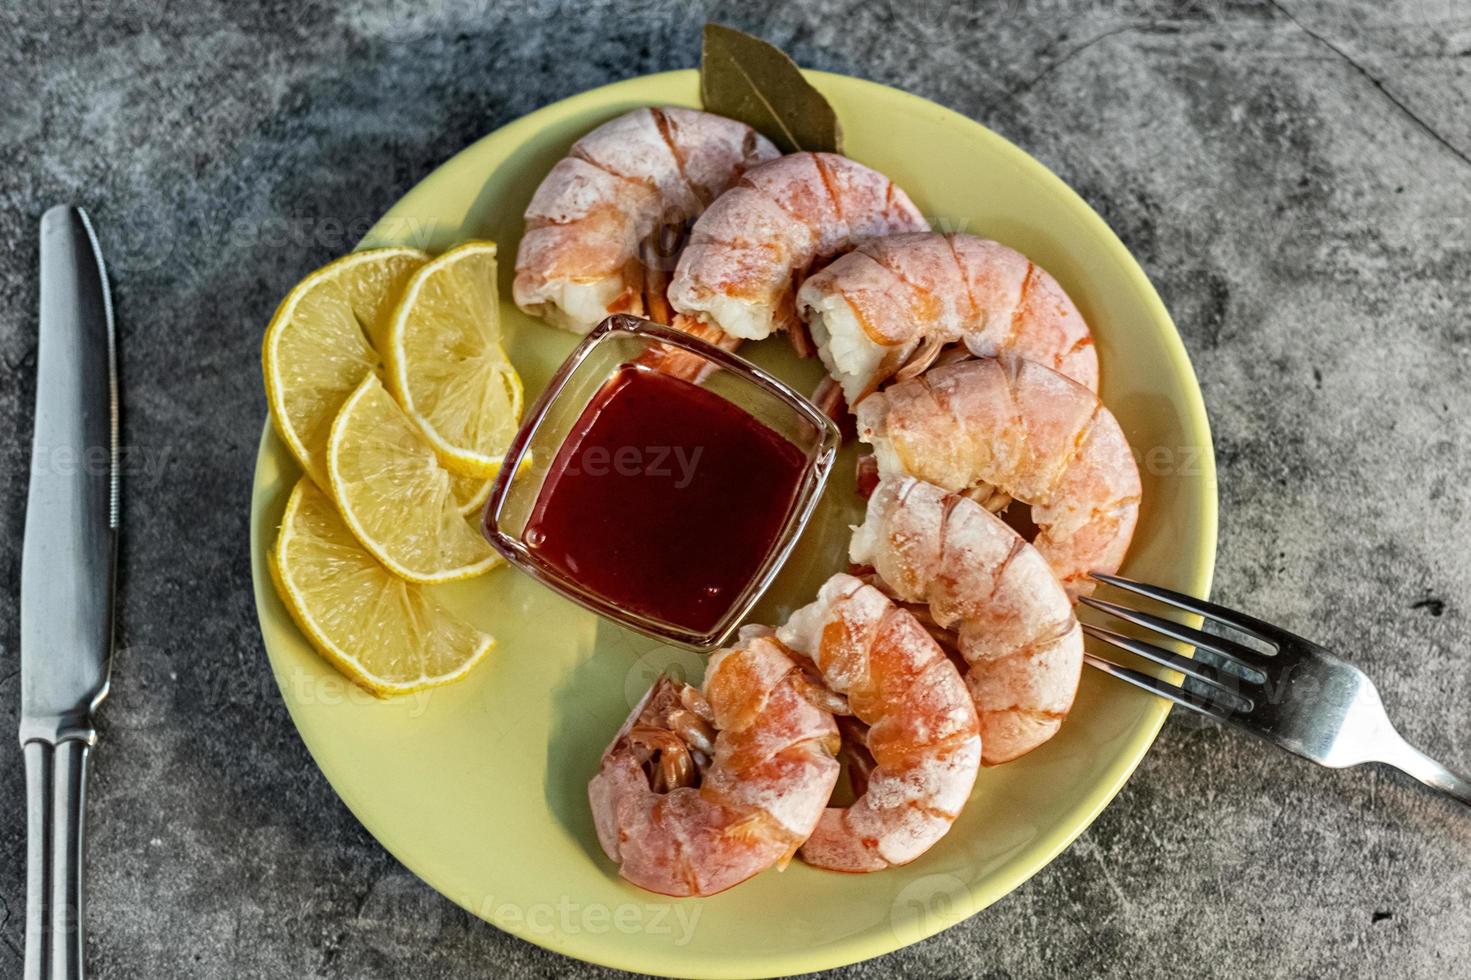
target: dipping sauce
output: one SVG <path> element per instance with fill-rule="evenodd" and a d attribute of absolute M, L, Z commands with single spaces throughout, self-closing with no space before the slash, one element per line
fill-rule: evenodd
<path fill-rule="evenodd" d="M 589 402 L 553 460 L 523 534 L 524 543 L 537 555 L 592 592 L 638 614 L 693 631 L 712 630 L 752 582 L 795 507 L 807 459 L 799 448 L 737 405 L 697 385 L 644 367 L 622 365 Z"/>

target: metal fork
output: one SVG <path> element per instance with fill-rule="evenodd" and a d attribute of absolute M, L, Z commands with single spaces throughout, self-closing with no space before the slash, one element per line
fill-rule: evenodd
<path fill-rule="evenodd" d="M 1111 575 L 1093 574 L 1098 581 L 1224 625 L 1273 648 L 1271 653 L 1107 600 L 1084 596 L 1080 602 L 1115 617 L 1196 648 L 1194 660 L 1105 628 L 1084 623 L 1085 633 L 1148 661 L 1175 670 L 1196 682 L 1187 687 L 1085 653 L 1085 661 L 1091 666 L 1145 690 L 1274 743 L 1288 751 L 1332 769 L 1376 762 L 1393 766 L 1459 802 L 1471 806 L 1471 781 L 1442 765 L 1408 743 L 1391 724 L 1375 686 L 1363 672 L 1318 645 L 1271 624 L 1215 604 L 1166 589 Z"/>

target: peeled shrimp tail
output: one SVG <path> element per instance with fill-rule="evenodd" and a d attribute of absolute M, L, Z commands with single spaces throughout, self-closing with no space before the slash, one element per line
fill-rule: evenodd
<path fill-rule="evenodd" d="M 702 698 L 672 680 L 660 679 L 609 747 L 589 787 L 589 799 L 601 846 L 625 879 L 647 890 L 673 896 L 710 895 L 733 886 L 765 869 L 788 861 L 816 824 L 839 774 L 837 729 L 831 717 L 800 696 L 794 683 L 800 668 L 780 643 L 769 637 L 755 637 L 710 659 Z M 697 785 L 678 785 L 660 793 L 651 782 L 649 747 L 675 738 L 708 758 Z M 693 771 L 682 765 L 663 766 L 654 774 L 662 784 Z"/>
<path fill-rule="evenodd" d="M 985 765 L 1012 760 L 1053 737 L 1072 704 L 1081 676 L 1083 641 L 1070 601 L 1042 555 L 1001 520 L 971 500 L 912 478 L 882 480 L 869 500 L 865 521 L 855 532 L 850 549 L 851 561 L 871 566 L 891 591 L 904 601 L 924 603 L 938 626 L 957 633 L 957 647 L 968 666 L 965 679 L 979 715 Z"/>
<path fill-rule="evenodd" d="M 812 658 L 828 687 L 846 697 L 853 715 L 867 726 L 866 747 L 874 762 L 861 795 L 850 807 L 827 809 L 800 853 L 805 862 L 833 870 L 864 873 L 907 863 L 924 853 L 947 832 L 970 795 L 980 762 L 982 742 L 975 708 L 956 668 L 919 622 L 878 590 L 849 575 L 840 574 L 827 581 L 815 602 L 797 611 L 776 635 L 794 650 Z"/>
<path fill-rule="evenodd" d="M 1138 519 L 1142 485 L 1131 448 L 1116 419 L 1093 392 L 1043 365 L 1009 356 L 962 361 L 933 368 L 920 377 L 891 386 L 864 399 L 856 408 L 860 439 L 872 445 L 881 477 L 913 476 L 953 492 L 984 488 L 1029 505 L 1039 532 L 1034 542 L 1072 597 L 1092 592 L 1091 572 L 1115 572 L 1122 563 Z"/>
<path fill-rule="evenodd" d="M 888 236 L 867 241 L 805 280 L 797 296 L 798 312 L 810 329 L 820 356 L 853 404 L 906 366 L 918 372 L 944 344 L 963 343 L 974 356 L 993 356 L 1006 351 L 1046 365 L 1096 392 L 1099 364 L 1088 324 L 1054 278 L 1020 253 L 993 241 L 962 234 L 919 233 Z"/>

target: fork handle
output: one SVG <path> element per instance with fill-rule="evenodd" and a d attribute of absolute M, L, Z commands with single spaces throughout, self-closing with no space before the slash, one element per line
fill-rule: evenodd
<path fill-rule="evenodd" d="M 1390 753 L 1383 761 L 1412 776 L 1427 786 L 1466 805 L 1471 807 L 1471 780 L 1451 770 L 1401 738 L 1395 752 Z"/>

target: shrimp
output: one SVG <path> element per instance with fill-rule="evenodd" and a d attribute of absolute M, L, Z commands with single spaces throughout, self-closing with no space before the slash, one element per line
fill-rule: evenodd
<path fill-rule="evenodd" d="M 1092 592 L 1091 572 L 1117 572 L 1128 548 L 1138 517 L 1142 486 L 1131 448 L 1118 422 L 1093 392 L 1043 365 L 1006 355 L 942 365 L 864 398 L 856 408 L 859 438 L 873 446 L 880 478 L 909 474 L 953 492 L 965 491 L 971 495 L 999 494 L 1028 504 L 1039 531 L 1033 543 L 1050 564 L 1071 598 Z"/>
<path fill-rule="evenodd" d="M 850 544 L 850 560 L 873 567 L 881 582 L 901 601 L 924 604 L 937 627 L 955 633 L 955 646 L 968 666 L 964 678 L 979 715 L 984 764 L 993 765 L 1013 760 L 1053 737 L 1070 709 L 1080 680 L 1084 640 L 1070 600 L 1040 553 L 1000 519 L 970 499 L 913 478 L 881 481 L 869 500 L 865 522 L 857 528 Z"/>
<path fill-rule="evenodd" d="M 749 126 L 723 117 L 686 108 L 640 108 L 603 124 L 579 139 L 539 185 L 525 213 L 526 228 L 517 256 L 513 296 L 521 310 L 575 333 L 585 333 L 611 313 L 649 314 L 666 322 L 671 318 L 664 293 L 686 223 L 697 216 L 747 169 L 779 155 L 775 147 Z"/>
<path fill-rule="evenodd" d="M 725 890 L 774 865 L 785 865 L 817 824 L 838 777 L 838 733 L 832 716 L 802 695 L 801 669 L 779 642 L 768 636 L 747 636 L 735 647 L 717 652 L 709 662 L 703 692 L 665 678 L 656 682 L 612 742 L 589 786 L 589 798 L 600 845 L 626 880 L 647 890 L 673 896 L 705 896 Z"/>
<path fill-rule="evenodd" d="M 758 341 L 778 330 L 800 326 L 795 309 L 795 284 L 806 276 L 811 267 L 871 238 L 902 232 L 928 231 L 929 225 L 905 193 L 885 176 L 837 154 L 801 152 L 788 155 L 750 170 L 696 220 L 669 287 L 669 301 L 677 312 L 712 324 L 733 337 Z"/>
<path fill-rule="evenodd" d="M 866 242 L 807 279 L 798 292 L 797 307 L 830 374 L 840 382 L 849 404 L 855 404 L 890 376 L 912 376 L 924 370 L 945 345 L 961 342 L 975 356 L 994 356 L 1006 350 L 1044 364 L 1095 392 L 1098 385 L 1098 361 L 1088 324 L 1054 278 L 1018 252 L 991 240 L 960 234 L 921 233 L 889 236 Z"/>
<path fill-rule="evenodd" d="M 817 600 L 794 613 L 776 636 L 791 649 L 812 659 L 830 691 L 846 696 L 851 713 L 866 727 L 865 747 L 874 762 L 854 803 L 846 808 L 828 807 L 799 853 L 804 861 L 818 867 L 845 872 L 868 872 L 908 863 L 924 853 L 947 832 L 970 795 L 980 765 L 982 740 L 972 699 L 954 664 L 915 618 L 875 588 L 850 575 L 837 574 L 821 588 Z"/>

